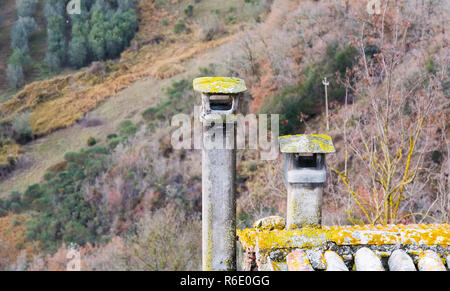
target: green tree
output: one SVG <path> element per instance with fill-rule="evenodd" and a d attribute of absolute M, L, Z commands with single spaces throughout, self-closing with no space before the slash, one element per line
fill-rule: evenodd
<path fill-rule="evenodd" d="M 16 88 L 18 88 L 23 85 L 24 81 L 24 76 L 23 69 L 22 67 L 14 66 L 10 64 L 8 64 L 7 71 L 7 78 L 11 87 Z"/>
<path fill-rule="evenodd" d="M 28 30 L 24 21 L 20 21 L 20 17 L 19 20 L 15 22 L 11 30 L 11 46 L 13 49 L 17 48 L 21 50 L 23 52 L 28 52 L 29 50 L 28 43 L 28 39 L 29 35 Z"/>
<path fill-rule="evenodd" d="M 20 49 L 15 48 L 12 55 L 10 56 L 7 71 L 7 77 L 11 87 L 17 88 L 24 84 L 24 67 L 28 66 L 32 59 Z"/>
<path fill-rule="evenodd" d="M 67 1 L 55 0 L 45 0 L 44 13 L 47 23 L 47 44 L 46 61 L 48 65 L 51 70 L 56 71 L 63 66 L 66 60 L 67 54 L 67 43 L 65 33 L 66 23 L 64 18 Z"/>
<path fill-rule="evenodd" d="M 127 11 L 131 9 L 134 10 L 135 8 L 134 1 L 132 0 L 117 0 L 117 5 L 119 10 L 122 11 Z"/>
<path fill-rule="evenodd" d="M 107 53 L 106 40 L 106 36 L 109 27 L 108 20 L 110 17 L 106 16 L 112 16 L 112 12 L 109 6 L 102 0 L 97 0 L 95 4 L 91 10 L 91 14 L 90 21 L 91 29 L 88 38 L 89 47 L 92 54 L 94 60 L 102 60 L 106 59 Z"/>
<path fill-rule="evenodd" d="M 122 10 L 118 9 L 120 11 L 116 12 L 116 16 L 114 19 L 114 26 L 118 27 L 123 38 L 125 43 L 124 47 L 129 44 L 129 43 L 133 38 L 138 27 L 137 15 L 134 9 Z"/>
<path fill-rule="evenodd" d="M 47 19 L 55 15 L 61 15 L 61 16 L 65 14 L 66 1 L 58 0 L 45 0 L 44 11 L 44 15 Z"/>
<path fill-rule="evenodd" d="M 37 7 L 38 3 L 38 0 L 16 0 L 16 8 L 18 16 L 23 17 L 31 16 L 35 11 Z"/>
<path fill-rule="evenodd" d="M 67 54 L 67 46 L 66 39 L 64 33 L 64 18 L 60 15 L 52 15 L 47 20 L 47 47 L 46 60 L 48 65 L 51 70 L 56 71 L 61 68 L 64 64 L 66 60 Z"/>
<path fill-rule="evenodd" d="M 28 16 L 26 17 L 19 17 L 18 22 L 21 22 L 25 28 L 28 34 L 28 36 L 30 35 L 37 30 L 37 25 L 35 19 L 32 17 L 28 17 Z"/>
<path fill-rule="evenodd" d="M 75 68 L 79 68 L 85 66 L 89 61 L 89 50 L 88 37 L 90 27 L 89 26 L 88 15 L 84 12 L 80 15 L 76 15 L 72 16 L 72 37 L 69 43 L 69 49 L 68 53 L 69 61 L 70 65 Z"/>
<path fill-rule="evenodd" d="M 113 16 L 109 22 L 109 28 L 106 35 L 105 39 L 106 41 L 107 55 L 109 58 L 113 58 L 118 57 L 123 50 L 129 43 L 134 36 L 134 34 L 137 28 L 137 18 L 134 10 L 131 9 L 124 11 L 120 9 L 115 12 Z"/>
<path fill-rule="evenodd" d="M 113 58 L 119 56 L 124 47 L 124 42 L 122 34 L 119 27 L 117 26 L 113 26 L 111 21 L 110 26 L 110 27 L 107 31 L 107 32 L 105 36 L 105 41 L 107 53 L 107 57 L 109 58 Z"/>

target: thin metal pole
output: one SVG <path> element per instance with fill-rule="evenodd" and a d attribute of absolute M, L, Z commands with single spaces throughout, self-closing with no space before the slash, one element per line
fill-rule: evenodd
<path fill-rule="evenodd" d="M 327 131 L 329 131 L 329 127 L 328 108 L 328 103 L 327 88 L 329 84 L 329 82 L 327 82 L 327 80 L 326 76 L 322 82 L 322 83 L 325 87 L 325 97 L 326 113 L 326 125 Z"/>

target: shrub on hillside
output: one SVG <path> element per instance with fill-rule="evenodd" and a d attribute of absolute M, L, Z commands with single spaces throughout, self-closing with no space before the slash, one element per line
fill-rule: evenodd
<path fill-rule="evenodd" d="M 97 142 L 97 140 L 93 137 L 91 137 L 93 136 L 89 137 L 87 141 L 87 145 L 91 147 L 92 146 L 94 146 Z"/>
<path fill-rule="evenodd" d="M 169 120 L 174 114 L 179 113 L 186 113 L 190 111 L 189 107 L 186 107 L 185 104 L 191 104 L 194 100 L 194 95 L 192 94 L 191 85 L 189 81 L 185 79 L 180 80 L 172 82 L 171 86 L 167 88 L 166 92 L 168 96 L 168 100 L 162 102 L 155 106 L 150 107 L 141 113 L 143 117 L 146 121 L 162 121 Z"/>
<path fill-rule="evenodd" d="M 173 205 L 169 205 L 159 210 L 149 213 L 137 222 L 137 229 L 132 235 L 125 238 L 114 236 L 108 243 L 82 246 L 76 247 L 81 255 L 83 263 L 82 267 L 83 271 L 93 270 L 98 271 L 113 271 L 128 270 L 132 271 L 153 270 L 178 270 L 182 271 L 197 270 L 201 269 L 201 222 L 198 216 L 188 213 L 181 208 Z M 42 256 L 35 256 L 33 260 L 29 265 L 29 270 L 39 271 L 52 270 L 65 270 L 67 262 L 66 256 L 71 249 L 67 244 L 63 244 L 54 255 Z"/>
<path fill-rule="evenodd" d="M 182 32 L 186 31 L 186 24 L 185 26 L 184 22 L 180 21 L 176 24 L 175 23 L 174 29 L 174 33 L 178 34 Z"/>
<path fill-rule="evenodd" d="M 133 122 L 129 120 L 124 120 L 126 121 L 121 122 L 119 126 L 119 131 L 121 135 L 125 136 L 129 136 L 133 135 L 137 132 L 137 128 L 133 123 Z"/>
<path fill-rule="evenodd" d="M 5 199 L 0 200 L 0 205 L 2 206 L 3 212 L 3 216 L 7 215 L 7 212 L 11 211 L 12 212 L 16 213 L 20 211 L 22 207 L 21 193 L 14 191 Z"/>
<path fill-rule="evenodd" d="M 171 204 L 166 207 L 156 211 L 150 215 L 145 217 L 139 222 L 136 234 L 129 241 L 129 250 L 131 254 L 130 258 L 132 259 L 131 265 L 134 270 L 158 271 L 169 270 L 175 271 L 199 270 L 201 266 L 201 221 L 198 215 L 190 215 L 175 205 Z"/>
<path fill-rule="evenodd" d="M 122 138 L 111 138 L 108 145 L 111 150 L 115 149 L 120 143 L 124 141 L 124 139 Z"/>
<path fill-rule="evenodd" d="M 184 10 L 185 15 L 188 17 L 192 17 L 194 12 L 194 6 L 191 4 L 187 6 Z"/>
<path fill-rule="evenodd" d="M 30 124 L 30 120 L 31 118 L 29 112 L 23 112 L 25 113 L 20 113 L 15 115 L 12 120 L 11 123 L 12 136 L 16 142 L 20 144 L 24 144 L 32 140 L 33 138 L 32 130 Z"/>
<path fill-rule="evenodd" d="M 115 138 L 119 137 L 118 136 L 117 134 L 113 133 L 112 134 L 108 134 L 107 137 L 108 140 Z"/>
<path fill-rule="evenodd" d="M 33 185 L 27 188 L 22 197 L 16 193 L 14 197 L 8 199 L 5 204 L 7 209 L 17 211 L 28 209 L 38 211 L 36 215 L 28 222 L 28 239 L 41 241 L 43 249 L 50 250 L 55 250 L 62 241 L 80 244 L 95 240 L 103 235 L 106 230 L 95 220 L 96 208 L 83 198 L 83 188 L 84 182 L 91 183 L 107 168 L 107 156 L 110 150 L 100 147 L 93 147 L 87 150 L 76 153 L 68 153 L 64 156 L 68 164 L 66 170 L 54 175 L 47 175 L 44 183 Z"/>

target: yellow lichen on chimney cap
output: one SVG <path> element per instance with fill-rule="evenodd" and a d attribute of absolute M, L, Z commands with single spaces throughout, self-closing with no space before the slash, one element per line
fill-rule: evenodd
<path fill-rule="evenodd" d="M 299 134 L 297 135 L 288 135 L 279 137 L 280 148 L 281 152 L 286 153 L 334 153 L 335 149 L 331 137 L 327 135 L 313 134 Z"/>
<path fill-rule="evenodd" d="M 211 94 L 215 93 L 218 94 L 237 94 L 243 92 L 247 90 L 244 80 L 238 78 L 224 77 L 203 77 L 201 78 L 197 78 L 193 80 L 193 84 L 194 90 L 202 93 Z"/>

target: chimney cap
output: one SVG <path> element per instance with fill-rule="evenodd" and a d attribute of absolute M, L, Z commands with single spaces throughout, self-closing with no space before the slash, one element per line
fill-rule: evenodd
<path fill-rule="evenodd" d="M 305 154 L 316 153 L 334 153 L 335 149 L 331 138 L 329 135 L 313 134 L 299 134 L 297 135 L 288 135 L 279 137 L 280 150 L 284 153 L 301 153 Z"/>
<path fill-rule="evenodd" d="M 203 77 L 201 78 L 197 78 L 193 80 L 193 84 L 194 90 L 202 93 L 209 94 L 237 94 L 243 92 L 247 90 L 244 80 L 238 78 L 224 77 Z"/>

